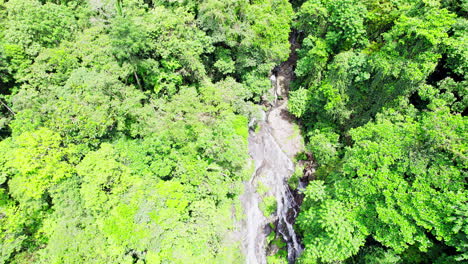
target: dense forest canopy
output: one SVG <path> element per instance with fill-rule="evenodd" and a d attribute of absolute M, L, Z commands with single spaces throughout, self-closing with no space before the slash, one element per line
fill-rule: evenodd
<path fill-rule="evenodd" d="M 467 147 L 466 111 L 468 86 L 466 82 L 468 51 L 466 11 L 468 7 L 466 1 L 394 1 L 308 0 L 298 7 L 294 26 L 304 34 L 296 70 L 297 79 L 295 89 L 291 94 L 289 110 L 301 119 L 308 141 L 308 146 L 318 164 L 317 179 L 308 186 L 301 214 L 298 219 L 298 226 L 304 237 L 303 242 L 306 247 L 300 263 L 348 262 L 353 263 L 452 263 L 468 261 L 468 208 L 466 187 Z"/>
<path fill-rule="evenodd" d="M 248 161 L 247 141 L 249 120 L 255 118 L 271 85 L 269 77 L 273 68 L 289 58 L 290 50 L 289 35 L 294 31 L 299 37 L 295 78 L 290 94 L 289 111 L 297 117 L 310 152 L 318 166 L 315 177 L 304 191 L 305 197 L 295 226 L 306 248 L 297 263 L 463 263 L 468 261 L 467 125 L 468 3 L 464 0 L 251 0 L 0 0 L 0 263 L 245 263 L 238 241 L 232 233 L 242 216 L 239 200 L 243 182 L 252 174 Z M 288 263 L 285 259 L 275 258 L 275 262 Z"/>
<path fill-rule="evenodd" d="M 292 6 L 286 1 L 139 1 L 113 1 L 109 0 L 67 1 L 10 0 L 0 2 L 0 62 L 2 103 L 0 157 L 0 263 L 238 263 L 243 261 L 237 246 L 227 235 L 233 227 L 234 216 L 241 217 L 240 208 L 234 214 L 242 181 L 249 176 L 244 165 L 246 158 L 247 119 L 256 108 L 255 104 L 270 85 L 267 75 L 270 69 L 287 58 L 289 51 L 288 39 L 292 17 Z"/>

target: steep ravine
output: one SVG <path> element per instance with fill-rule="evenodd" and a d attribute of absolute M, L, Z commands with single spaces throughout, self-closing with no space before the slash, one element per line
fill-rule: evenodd
<path fill-rule="evenodd" d="M 288 180 L 295 171 L 294 157 L 299 153 L 304 151 L 304 142 L 294 118 L 289 113 L 287 108 L 289 85 L 294 75 L 294 67 L 296 60 L 295 50 L 297 47 L 295 41 L 294 33 L 291 37 L 291 53 L 290 58 L 272 71 L 272 88 L 271 93 L 274 98 L 269 109 L 264 115 L 264 120 L 257 120 L 255 128 L 250 130 L 249 139 L 249 153 L 253 161 L 255 169 L 251 179 L 245 183 L 245 193 L 240 197 L 246 217 L 244 224 L 243 239 L 243 249 L 246 256 L 246 264 L 266 264 L 267 254 L 278 250 L 267 245 L 267 236 L 272 232 L 287 244 L 288 258 L 289 263 L 293 263 L 303 250 L 299 240 L 293 228 L 293 224 L 297 215 L 299 207 L 288 185 Z M 268 217 L 264 216 L 260 203 L 268 197 L 274 197 L 276 201 L 276 212 Z"/>

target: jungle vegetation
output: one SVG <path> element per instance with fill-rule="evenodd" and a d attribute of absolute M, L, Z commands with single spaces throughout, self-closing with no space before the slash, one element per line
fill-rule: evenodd
<path fill-rule="evenodd" d="M 270 88 L 269 74 L 273 68 L 287 59 L 290 53 L 289 34 L 294 31 L 299 34 L 298 60 L 288 108 L 297 118 L 317 167 L 316 180 L 309 182 L 296 227 L 306 249 L 297 263 L 463 263 L 468 261 L 467 131 L 466 127 L 468 47 L 467 19 L 468 3 L 464 0 L 157 0 L 0 0 L 0 263 L 245 263 L 238 242 L 232 235 L 236 222 L 243 217 L 238 200 L 244 181 L 252 175 L 247 160 L 248 122 L 258 111 L 262 97 Z"/>
<path fill-rule="evenodd" d="M 306 247 L 299 263 L 460 263 L 468 261 L 467 144 L 467 99 L 468 88 L 466 80 L 468 63 L 467 1 L 361 0 L 306 0 L 298 7 L 294 26 L 304 34 L 297 65 L 295 91 L 291 92 L 289 110 L 301 119 L 309 148 L 318 165 L 316 179 L 309 184 L 297 223 Z"/>

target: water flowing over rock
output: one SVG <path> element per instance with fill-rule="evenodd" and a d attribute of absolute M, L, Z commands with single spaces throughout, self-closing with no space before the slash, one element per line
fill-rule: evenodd
<path fill-rule="evenodd" d="M 287 245 L 288 255 L 288 260 L 291 264 L 299 256 L 303 249 L 293 228 L 293 224 L 298 213 L 298 206 L 288 185 L 287 181 L 294 172 L 295 166 L 293 159 L 296 155 L 304 150 L 304 143 L 299 128 L 295 123 L 294 119 L 287 110 L 287 93 L 289 89 L 289 83 L 293 76 L 293 69 L 295 61 L 294 42 L 290 59 L 274 70 L 274 75 L 270 78 L 272 82 L 272 94 L 274 94 L 275 101 L 271 103 L 272 107 L 266 115 L 266 120 L 257 122 L 257 129 L 251 129 L 249 137 L 249 152 L 255 167 L 251 180 L 245 183 L 245 191 L 241 198 L 242 203 L 246 217 L 243 238 L 243 249 L 246 256 L 246 264 L 266 264 L 266 238 L 271 230 L 270 223 L 274 223 L 276 235 L 281 235 Z M 262 197 L 274 196 L 277 202 L 276 213 L 268 218 L 264 216 L 260 208 Z M 260 194 L 256 191 L 261 186 L 267 186 L 265 193 Z"/>

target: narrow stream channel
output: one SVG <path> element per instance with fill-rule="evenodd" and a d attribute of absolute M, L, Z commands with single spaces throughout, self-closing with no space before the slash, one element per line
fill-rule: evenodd
<path fill-rule="evenodd" d="M 287 110 L 289 84 L 294 75 L 293 70 L 296 61 L 295 50 L 295 36 L 292 34 L 291 41 L 292 46 L 290 58 L 273 71 L 272 80 L 272 92 L 275 98 L 272 106 L 266 114 L 264 120 L 257 121 L 257 129 L 249 131 L 249 152 L 255 167 L 251 180 L 245 183 L 245 191 L 241 198 L 242 204 L 246 215 L 243 239 L 243 247 L 246 257 L 246 264 L 266 264 L 267 246 L 266 238 L 271 231 L 282 238 L 287 244 L 288 263 L 294 263 L 295 259 L 299 256 L 303 249 L 293 227 L 294 221 L 298 213 L 299 206 L 296 202 L 287 182 L 295 170 L 294 157 L 299 153 L 304 151 L 304 144 L 299 128 Z M 266 197 L 276 197 L 276 213 L 268 217 L 264 216 L 260 209 L 262 200 Z M 259 193 L 260 188 L 267 189 Z M 274 226 L 272 230 L 270 223 Z"/>

